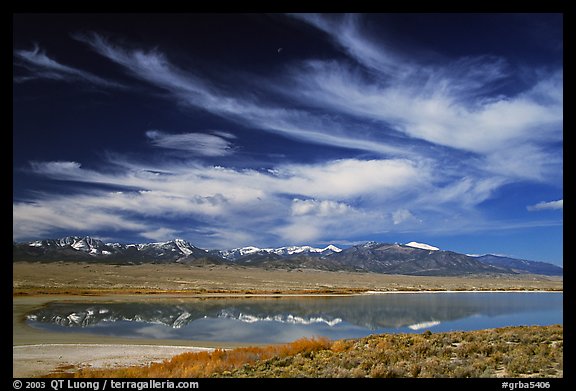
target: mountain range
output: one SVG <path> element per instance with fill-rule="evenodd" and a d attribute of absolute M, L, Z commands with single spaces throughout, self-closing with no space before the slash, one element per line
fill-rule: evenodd
<path fill-rule="evenodd" d="M 59 239 L 47 239 L 27 242 L 13 243 L 13 262 L 22 261 L 73 261 L 121 264 L 160 263 L 181 263 L 193 265 L 217 264 L 249 266 L 273 269 L 314 269 L 332 271 L 346 271 L 412 275 L 445 276 L 484 274 L 536 274 L 552 276 L 563 276 L 563 268 L 548 263 L 517 259 L 493 255 L 471 256 L 441 249 L 423 243 L 413 242 L 405 244 L 369 242 L 342 249 L 332 245 L 322 248 L 307 246 L 294 246 L 275 248 L 244 247 L 227 250 L 207 250 L 197 247 L 182 239 L 176 239 L 164 242 L 136 244 L 105 243 L 100 240 L 89 237 L 70 236 Z"/>

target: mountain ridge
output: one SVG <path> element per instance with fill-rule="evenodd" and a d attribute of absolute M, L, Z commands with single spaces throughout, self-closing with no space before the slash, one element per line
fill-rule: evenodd
<path fill-rule="evenodd" d="M 442 276 L 451 276 L 481 274 L 539 274 L 551 276 L 563 275 L 563 268 L 548 263 L 487 255 L 476 257 L 445 250 L 419 242 L 410 242 L 406 244 L 369 242 L 342 249 L 332 245 L 321 248 L 309 246 L 287 246 L 275 248 L 261 248 L 249 246 L 227 250 L 207 250 L 197 247 L 182 239 L 174 239 L 169 241 L 134 244 L 107 243 L 89 236 L 68 236 L 60 239 L 46 239 L 18 243 L 13 241 L 13 262 L 22 261 L 39 261 L 43 262 L 62 261 L 97 262 L 124 264 L 157 263 L 169 263 L 173 262 L 195 265 L 217 264 L 251 266 L 264 268 L 297 269 L 314 269 L 332 271 L 346 271 L 391 274 Z"/>

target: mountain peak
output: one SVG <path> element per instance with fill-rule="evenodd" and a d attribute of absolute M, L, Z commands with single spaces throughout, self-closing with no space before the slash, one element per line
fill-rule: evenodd
<path fill-rule="evenodd" d="M 367 248 L 375 246 L 380 244 L 379 242 L 373 241 L 369 241 L 363 244 L 358 245 L 358 247 L 363 247 Z"/>
<path fill-rule="evenodd" d="M 324 251 L 329 250 L 335 252 L 340 252 L 343 250 L 335 246 L 330 244 L 321 251 Z"/>

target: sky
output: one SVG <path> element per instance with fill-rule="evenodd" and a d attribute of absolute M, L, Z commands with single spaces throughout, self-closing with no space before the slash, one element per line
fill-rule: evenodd
<path fill-rule="evenodd" d="M 466 254 L 491 253 L 563 265 L 563 16 L 555 13 L 507 14 L 30 14 L 13 14 L 13 241 L 90 235 L 108 242 L 139 243 L 183 238 L 201 249 L 301 245 L 346 247 L 368 241 L 405 243 L 415 241 Z"/>

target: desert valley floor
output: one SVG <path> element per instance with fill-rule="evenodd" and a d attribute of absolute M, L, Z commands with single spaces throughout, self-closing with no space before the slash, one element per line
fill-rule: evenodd
<path fill-rule="evenodd" d="M 528 275 L 505 276 L 501 275 L 456 277 L 439 277 L 392 275 L 369 273 L 335 272 L 297 269 L 293 270 L 269 270 L 258 268 L 223 266 L 190 266 L 178 264 L 159 265 L 155 264 L 129 265 L 124 266 L 104 264 L 82 263 L 42 263 L 14 262 L 13 267 L 13 294 L 54 293 L 167 293 L 171 292 L 205 294 L 233 294 L 358 293 L 369 291 L 392 291 L 469 290 L 563 290 L 563 279 L 559 277 Z"/>

